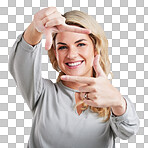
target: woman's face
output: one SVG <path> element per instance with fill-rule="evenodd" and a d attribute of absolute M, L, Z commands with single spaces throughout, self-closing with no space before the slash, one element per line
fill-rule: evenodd
<path fill-rule="evenodd" d="M 91 40 L 87 34 L 76 33 L 68 32 L 62 32 L 57 34 L 55 42 L 55 46 L 56 48 L 55 53 L 59 67 L 64 73 L 68 75 L 83 76 L 92 76 L 93 74 L 93 67 L 92 69 L 94 57 L 95 55 L 94 48 L 93 44 Z"/>

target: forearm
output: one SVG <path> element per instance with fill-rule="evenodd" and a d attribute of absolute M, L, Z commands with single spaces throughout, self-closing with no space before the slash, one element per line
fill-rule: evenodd
<path fill-rule="evenodd" d="M 25 32 L 23 38 L 24 36 L 24 40 L 29 44 L 33 46 L 39 43 L 42 38 L 42 33 L 38 32 L 35 28 L 33 24 L 33 21 L 28 27 Z"/>
<path fill-rule="evenodd" d="M 42 46 L 41 42 L 35 46 L 34 47 L 29 44 L 28 45 L 22 37 L 22 34 L 18 36 L 16 41 L 11 49 L 11 51 L 9 57 L 9 70 L 13 77 L 16 83 L 18 88 L 19 88 L 24 99 L 25 99 L 31 110 L 33 109 L 38 99 L 43 87 L 43 83 L 41 75 L 41 56 Z"/>
<path fill-rule="evenodd" d="M 130 100 L 130 99 L 126 97 L 122 98 L 124 97 L 121 98 L 125 99 L 126 105 L 125 113 L 124 111 L 119 115 L 117 114 L 121 112 L 124 107 L 122 109 L 122 107 L 118 110 L 117 108 L 113 108 L 111 109 L 113 109 L 111 113 L 110 119 L 110 123 L 112 128 L 114 132 L 114 136 L 126 140 L 132 136 L 133 135 L 137 133 L 139 128 L 140 122 L 139 118 L 136 112 L 133 104 Z M 116 110 L 116 109 L 117 109 L 117 113 Z"/>
<path fill-rule="evenodd" d="M 125 100 L 121 95 L 121 99 L 119 105 L 118 105 L 114 107 L 112 107 L 112 111 L 114 115 L 119 116 L 123 115 L 125 113 L 127 105 Z"/>

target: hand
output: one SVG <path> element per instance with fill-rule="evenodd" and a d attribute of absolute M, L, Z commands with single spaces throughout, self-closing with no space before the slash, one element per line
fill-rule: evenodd
<path fill-rule="evenodd" d="M 89 99 L 85 99 L 84 102 L 85 103 L 91 106 L 96 107 L 104 108 L 105 107 L 115 107 L 120 106 L 122 101 L 121 100 L 122 97 L 120 93 L 110 82 L 107 78 L 106 74 L 104 72 L 101 67 L 99 63 L 99 55 L 97 55 L 94 60 L 93 66 L 96 73 L 96 78 L 91 77 L 73 76 L 69 76 L 67 75 L 61 76 L 61 79 L 65 81 L 76 82 L 84 84 L 83 86 L 79 87 L 79 91 L 83 93 L 87 93 L 87 95 Z"/>
<path fill-rule="evenodd" d="M 91 32 L 87 29 L 81 28 L 76 26 L 72 26 L 65 24 L 65 17 L 64 17 L 57 11 L 56 7 L 47 7 L 49 8 L 45 8 L 36 13 L 34 16 L 33 24 L 37 31 L 42 33 L 46 36 L 46 40 L 45 49 L 50 49 L 52 44 L 52 33 L 54 32 L 58 33 L 59 32 L 69 31 L 71 32 L 84 33 L 88 34 Z"/>

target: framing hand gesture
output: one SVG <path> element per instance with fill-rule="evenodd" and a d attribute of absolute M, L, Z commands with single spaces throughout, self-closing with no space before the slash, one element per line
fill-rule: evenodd
<path fill-rule="evenodd" d="M 49 50 L 52 44 L 52 33 L 55 32 L 55 33 L 67 31 L 69 32 L 73 32 L 80 33 L 88 34 L 91 32 L 87 29 L 81 28 L 80 27 L 67 25 L 65 22 L 65 17 L 64 17 L 57 11 L 56 7 L 47 7 L 49 8 L 45 8 L 36 13 L 34 16 L 33 24 L 37 31 L 42 33 L 45 34 L 46 38 L 45 49 Z"/>
<path fill-rule="evenodd" d="M 61 76 L 61 79 L 65 81 L 68 81 L 81 83 L 85 84 L 83 86 L 79 87 L 79 91 L 83 93 L 87 94 L 87 96 L 83 103 L 85 103 L 91 106 L 96 107 L 104 108 L 105 107 L 109 107 L 114 108 L 124 106 L 124 111 L 125 109 L 125 101 L 118 90 L 113 86 L 107 78 L 106 74 L 104 72 L 99 63 L 99 55 L 97 55 L 94 59 L 94 61 L 93 66 L 96 73 L 96 78 L 91 77 L 73 76 L 69 76 L 67 75 Z"/>

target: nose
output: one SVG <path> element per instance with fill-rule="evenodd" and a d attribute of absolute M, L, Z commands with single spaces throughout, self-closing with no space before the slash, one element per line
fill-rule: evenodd
<path fill-rule="evenodd" d="M 74 47 L 70 47 L 67 54 L 67 58 L 72 59 L 76 58 L 78 54 L 78 52 L 76 48 Z"/>

